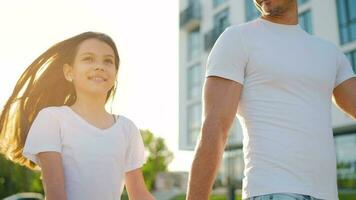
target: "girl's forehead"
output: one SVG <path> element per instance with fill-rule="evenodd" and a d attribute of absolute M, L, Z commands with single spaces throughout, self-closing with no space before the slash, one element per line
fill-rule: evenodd
<path fill-rule="evenodd" d="M 87 53 L 102 55 L 109 55 L 114 56 L 114 51 L 108 43 L 107 45 L 107 43 L 94 38 L 90 39 L 88 39 L 83 41 L 78 47 L 77 55 L 79 55 Z"/>

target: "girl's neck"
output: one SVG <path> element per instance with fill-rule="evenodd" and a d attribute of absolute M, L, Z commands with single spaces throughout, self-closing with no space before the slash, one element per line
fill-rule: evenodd
<path fill-rule="evenodd" d="M 76 101 L 73 105 L 69 106 L 74 110 L 80 113 L 92 115 L 101 116 L 106 115 L 108 114 L 105 109 L 105 97 L 89 97 L 82 94 L 83 95 L 78 94 L 80 95 L 77 95 L 77 99 Z"/>

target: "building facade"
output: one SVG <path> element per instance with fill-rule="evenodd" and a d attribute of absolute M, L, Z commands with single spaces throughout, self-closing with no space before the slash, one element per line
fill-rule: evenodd
<path fill-rule="evenodd" d="M 179 60 L 179 132 L 179 146 L 181 150 L 193 150 L 195 146 L 201 125 L 202 103 L 202 86 L 204 79 L 206 61 L 209 53 L 216 40 L 226 27 L 231 25 L 243 23 L 259 17 L 259 13 L 254 5 L 253 0 L 180 0 L 180 18 L 179 51 L 180 55 Z M 302 28 L 309 33 L 323 38 L 337 44 L 349 59 L 356 74 L 356 0 L 298 0 L 299 8 L 299 23 Z M 338 164 L 338 170 L 339 188 L 352 189 L 356 189 L 356 121 L 353 120 L 334 106 L 332 108 L 332 119 Z M 221 173 L 223 177 L 231 176 L 235 178 L 237 182 L 241 182 L 243 175 L 243 161 L 241 149 L 242 143 L 242 131 L 237 119 L 231 129 L 227 151 L 224 156 L 223 165 L 221 169 Z"/>

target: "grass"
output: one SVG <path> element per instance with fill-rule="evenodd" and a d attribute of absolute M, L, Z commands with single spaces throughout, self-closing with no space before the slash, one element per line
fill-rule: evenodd
<path fill-rule="evenodd" d="M 339 199 L 342 200 L 355 200 L 356 198 L 356 194 L 354 193 L 350 193 L 346 194 L 340 193 L 339 195 Z"/>
<path fill-rule="evenodd" d="M 211 195 L 210 200 L 226 200 L 226 197 L 222 195 Z M 187 196 L 183 195 L 179 195 L 177 196 L 170 200 L 185 200 L 185 197 Z M 238 196 L 237 195 L 236 200 L 241 200 L 241 198 L 242 197 Z"/>

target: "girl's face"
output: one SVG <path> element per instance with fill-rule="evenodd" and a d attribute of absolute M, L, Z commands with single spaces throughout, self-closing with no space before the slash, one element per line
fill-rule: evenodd
<path fill-rule="evenodd" d="M 117 72 L 115 65 L 115 55 L 113 50 L 108 44 L 97 39 L 88 39 L 83 41 L 78 47 L 77 53 L 73 62 L 73 66 L 66 64 L 64 67 L 64 73 L 67 80 L 73 82 L 75 89 L 77 93 L 85 93 L 90 94 L 107 96 L 107 92 L 114 86 L 116 78 Z"/>

